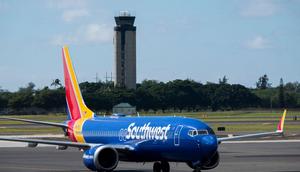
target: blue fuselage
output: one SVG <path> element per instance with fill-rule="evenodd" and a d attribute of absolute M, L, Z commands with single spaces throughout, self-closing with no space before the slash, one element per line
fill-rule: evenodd
<path fill-rule="evenodd" d="M 215 135 L 210 127 L 202 121 L 194 119 L 181 117 L 97 117 L 85 121 L 82 127 L 82 135 L 84 136 L 84 140 L 88 143 L 103 144 L 128 145 L 134 147 L 134 151 L 129 153 L 125 152 L 120 154 L 120 160 L 127 161 L 135 161 L 139 162 L 163 160 L 181 162 L 196 162 L 206 158 L 214 154 L 217 150 L 217 140 Z M 201 134 L 196 132 L 201 131 Z"/>

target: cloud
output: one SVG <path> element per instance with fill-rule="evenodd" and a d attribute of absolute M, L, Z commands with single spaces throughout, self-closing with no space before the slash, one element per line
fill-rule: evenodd
<path fill-rule="evenodd" d="M 87 1 L 83 0 L 48 0 L 47 2 L 47 6 L 50 8 L 55 9 L 61 12 L 62 12 L 62 17 L 63 21 L 68 22 L 74 21 L 75 20 L 81 17 L 89 16 L 90 14 L 90 13 L 87 9 Z"/>
<path fill-rule="evenodd" d="M 100 24 L 89 24 L 84 28 L 85 32 L 85 34 L 84 36 L 87 42 L 107 42 L 111 40 L 112 40 L 113 34 L 112 28 L 111 28 L 104 24 L 98 25 Z"/>
<path fill-rule="evenodd" d="M 68 44 L 78 44 L 97 43 L 107 43 L 112 41 L 113 37 L 113 29 L 107 25 L 105 24 L 90 24 L 80 27 L 74 32 L 66 34 L 59 34 L 54 36 L 50 41 L 52 45 L 58 45 L 60 46 Z"/>
<path fill-rule="evenodd" d="M 70 22 L 76 19 L 77 18 L 82 17 L 89 16 L 89 12 L 85 9 L 74 9 L 70 10 L 65 10 L 62 15 L 63 20 L 67 22 Z"/>
<path fill-rule="evenodd" d="M 63 45 L 77 44 L 78 42 L 78 37 L 75 35 L 70 34 L 72 35 L 60 34 L 59 35 L 55 35 L 50 41 L 50 42 L 52 45 L 65 46 Z"/>
<path fill-rule="evenodd" d="M 251 49 L 265 49 L 270 47 L 270 42 L 265 38 L 261 36 L 257 36 L 255 37 L 246 43 L 246 47 L 250 48 Z"/>
<path fill-rule="evenodd" d="M 85 3 L 88 1 L 82 0 L 48 0 L 47 2 L 47 6 L 50 8 L 64 9 L 73 8 L 85 8 L 87 4 Z"/>
<path fill-rule="evenodd" d="M 0 0 L 0 11 L 3 11 L 7 9 L 8 8 L 8 4 L 4 2 L 1 2 Z"/>
<path fill-rule="evenodd" d="M 269 0 L 251 0 L 242 10 L 241 12 L 242 16 L 251 17 L 272 16 L 270 15 L 273 15 L 278 9 L 278 8 L 274 2 L 275 1 Z"/>

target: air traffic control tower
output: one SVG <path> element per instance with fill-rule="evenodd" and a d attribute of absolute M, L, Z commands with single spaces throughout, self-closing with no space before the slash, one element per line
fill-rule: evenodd
<path fill-rule="evenodd" d="M 124 87 L 131 89 L 136 89 L 136 27 L 134 26 L 135 16 L 131 16 L 129 12 L 125 11 L 121 11 L 119 16 L 115 16 L 116 25 L 114 28 L 114 41 L 115 53 L 114 76 L 114 82 L 115 86 Z"/>

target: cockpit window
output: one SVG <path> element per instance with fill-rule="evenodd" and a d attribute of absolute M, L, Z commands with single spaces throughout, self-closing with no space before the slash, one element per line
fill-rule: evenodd
<path fill-rule="evenodd" d="M 188 135 L 192 137 L 194 136 L 194 131 L 197 131 L 195 130 L 189 130 Z"/>
<path fill-rule="evenodd" d="M 209 127 L 208 132 L 210 135 L 215 135 L 214 131 L 212 131 L 214 130 L 210 128 Z"/>
<path fill-rule="evenodd" d="M 208 133 L 208 131 L 206 130 L 198 130 L 198 135 L 207 135 Z"/>
<path fill-rule="evenodd" d="M 190 130 L 188 133 L 189 136 L 193 137 L 199 135 L 208 135 L 208 131 L 205 129 L 201 130 Z"/>
<path fill-rule="evenodd" d="M 197 135 L 197 131 L 195 129 L 193 132 L 193 136 Z"/>

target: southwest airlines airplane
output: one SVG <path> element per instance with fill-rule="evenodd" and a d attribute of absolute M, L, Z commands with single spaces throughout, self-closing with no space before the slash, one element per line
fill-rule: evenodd
<path fill-rule="evenodd" d="M 62 128 L 71 141 L 59 141 L 35 139 L 29 139 L 5 137 L 0 137 L 0 140 L 22 142 L 27 142 L 29 147 L 35 147 L 39 144 L 57 145 L 58 149 L 63 150 L 69 147 L 75 147 L 84 151 L 83 156 L 83 163 L 88 169 L 99 172 L 112 171 L 117 167 L 119 161 L 146 162 L 154 162 L 153 169 L 154 172 L 170 172 L 169 162 L 184 162 L 196 172 L 212 169 L 218 166 L 219 160 L 218 145 L 223 141 L 252 137 L 258 137 L 272 135 L 279 135 L 283 134 L 283 129 L 286 113 L 285 109 L 276 131 L 220 138 L 217 137 L 211 127 L 199 120 L 190 118 L 180 117 L 129 117 L 121 115 L 114 115 L 107 117 L 99 117 L 85 105 L 78 83 L 67 47 L 63 47 L 62 52 L 64 72 L 66 98 L 67 108 L 68 120 L 63 123 L 46 122 L 14 118 L 4 118 L 6 119 L 46 125 Z"/>

